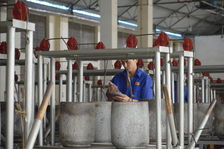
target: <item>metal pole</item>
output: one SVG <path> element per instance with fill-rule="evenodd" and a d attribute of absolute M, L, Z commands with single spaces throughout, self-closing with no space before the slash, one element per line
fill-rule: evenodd
<path fill-rule="evenodd" d="M 193 58 L 191 57 L 189 58 L 188 59 L 188 143 L 190 143 L 192 138 L 193 128 Z"/>
<path fill-rule="evenodd" d="M 156 79 L 155 84 L 156 82 L 155 86 L 156 90 L 155 89 L 156 93 L 156 97 L 154 97 L 158 100 L 156 100 L 157 104 L 156 107 L 157 105 L 157 149 L 161 149 L 162 148 L 162 144 L 161 129 L 161 84 L 160 67 L 160 52 L 156 51 L 158 52 L 155 52 L 155 58 L 156 62 L 155 65 L 156 65 L 155 69 Z"/>
<path fill-rule="evenodd" d="M 9 27 L 8 30 L 8 45 L 7 70 L 7 92 L 6 113 L 7 117 L 6 128 L 6 149 L 13 149 L 14 138 L 13 134 L 14 130 L 14 76 L 15 58 L 15 28 L 11 27 Z"/>
<path fill-rule="evenodd" d="M 42 120 L 44 116 L 49 102 L 52 91 L 53 89 L 54 91 L 54 84 L 55 83 L 51 82 L 47 89 L 47 90 L 44 96 L 43 101 L 42 101 L 37 114 L 35 120 L 35 121 L 32 128 L 28 138 L 28 141 L 27 141 L 25 149 L 33 149 L 33 147 L 35 143 L 37 135 L 41 125 Z"/>
<path fill-rule="evenodd" d="M 53 84 L 53 89 L 51 99 L 51 108 L 50 112 L 51 116 L 50 122 L 51 126 L 51 145 L 54 146 L 55 140 L 55 59 L 53 58 L 51 58 L 51 80 Z"/>
<path fill-rule="evenodd" d="M 216 90 L 214 88 L 214 99 L 216 99 Z"/>
<path fill-rule="evenodd" d="M 183 149 L 184 149 L 184 57 L 185 56 L 181 55 L 179 57 L 179 64 L 180 62 L 179 67 L 179 97 L 180 109 L 179 107 L 180 111 L 180 125 L 179 134 L 180 148 Z"/>
<path fill-rule="evenodd" d="M 28 31 L 27 33 L 26 50 L 25 68 L 25 84 L 26 94 L 25 98 L 26 104 L 26 115 L 25 132 L 25 138 L 27 141 L 30 132 L 31 126 L 31 122 L 32 106 L 31 107 L 33 99 L 32 98 L 33 92 L 32 87 L 33 79 L 32 81 L 33 71 L 33 33 L 32 31 Z"/>
<path fill-rule="evenodd" d="M 86 83 L 83 79 L 83 102 L 86 102 L 87 97 L 86 96 Z"/>
<path fill-rule="evenodd" d="M 201 87 L 202 85 L 202 95 L 201 93 L 202 97 L 202 103 L 205 103 L 205 80 L 206 79 L 202 78 Z"/>
<path fill-rule="evenodd" d="M 207 104 L 209 100 L 209 92 L 210 94 L 209 89 L 209 80 L 207 76 L 205 80 L 205 84 L 206 90 L 205 88 L 206 94 L 206 99 L 205 100 Z"/>
<path fill-rule="evenodd" d="M 45 92 L 47 88 L 47 83 L 48 79 L 47 81 L 48 72 L 46 71 L 50 70 L 48 68 L 48 64 L 43 63 L 45 64 L 42 66 L 44 67 L 43 71 L 44 69 L 43 78 L 43 92 Z M 46 130 L 47 121 L 46 114 L 43 119 L 43 129 Z M 44 62 L 44 57 L 43 60 Z"/>
<path fill-rule="evenodd" d="M 169 124 L 170 128 L 169 126 L 172 135 L 172 140 L 174 148 L 175 147 L 177 146 L 178 141 L 175 125 L 174 120 L 172 107 L 172 103 L 170 99 L 170 96 L 168 92 L 168 87 L 165 85 L 163 86 L 164 92 L 166 105 L 167 117 Z M 170 149 L 172 148 L 172 147 L 171 145 L 166 148 Z M 169 136 L 170 138 L 171 136 L 171 135 Z"/>
<path fill-rule="evenodd" d="M 172 83 L 171 82 L 172 91 L 171 89 L 172 93 L 171 91 L 172 96 L 170 97 L 172 97 L 171 101 L 172 99 L 172 103 L 175 103 L 175 91 L 174 80 L 175 82 L 174 77 L 174 73 L 172 71 L 171 75 L 171 79 Z"/>
<path fill-rule="evenodd" d="M 80 61 L 79 68 L 80 66 L 79 73 L 79 102 L 84 102 L 83 99 L 83 61 Z"/>
<path fill-rule="evenodd" d="M 166 66 L 165 64 L 166 69 L 164 74 L 166 75 L 164 77 L 165 83 L 167 86 L 168 94 L 170 97 L 171 93 L 171 74 L 170 59 L 170 54 L 168 53 L 167 52 L 165 61 Z M 166 125 L 167 123 L 166 127 L 167 147 L 166 145 L 167 149 L 169 149 L 171 148 L 171 140 L 172 142 L 171 138 L 170 127 L 168 119 L 168 116 L 166 119 Z M 171 100 L 168 102 L 172 103 L 171 99 L 169 98 L 167 99 Z"/>
<path fill-rule="evenodd" d="M 75 102 L 79 101 L 77 99 L 77 78 L 78 77 L 74 76 L 73 81 L 73 86 L 74 92 L 73 90 L 74 94 L 72 95 L 74 95 L 73 100 L 74 98 L 74 102 Z"/>
<path fill-rule="evenodd" d="M 68 102 L 72 102 L 72 60 L 68 60 L 68 67 L 67 82 L 67 100 Z"/>
<path fill-rule="evenodd" d="M 63 78 L 62 80 L 63 75 L 61 74 L 60 73 L 59 84 L 59 102 L 61 102 L 62 98 L 62 92 L 63 82 Z"/>
<path fill-rule="evenodd" d="M 210 101 L 214 100 L 213 89 L 210 89 L 210 98 L 209 102 L 212 102 Z"/>
<path fill-rule="evenodd" d="M 43 58 L 40 54 L 38 57 L 38 105 L 40 106 L 42 102 L 43 96 Z M 41 121 L 39 133 L 39 146 L 43 146 L 43 128 L 42 121 Z"/>
<path fill-rule="evenodd" d="M 195 144 L 196 144 L 205 126 L 212 111 L 216 103 L 216 100 L 213 100 L 208 109 L 206 114 L 201 123 L 198 129 L 197 130 L 196 134 L 195 132 L 194 140 L 191 141 L 191 144 L 189 144 L 188 149 L 193 149 L 195 148 Z"/>
<path fill-rule="evenodd" d="M 89 83 L 89 88 L 88 86 L 89 90 L 89 102 L 92 102 L 92 83 Z"/>

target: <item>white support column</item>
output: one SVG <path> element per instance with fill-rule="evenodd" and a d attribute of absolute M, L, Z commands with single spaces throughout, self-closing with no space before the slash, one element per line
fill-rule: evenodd
<path fill-rule="evenodd" d="M 53 86 L 51 98 L 50 102 L 51 106 L 50 113 L 51 116 L 50 117 L 51 133 L 51 145 L 54 146 L 55 142 L 55 59 L 53 58 L 51 58 L 51 67 L 50 65 L 51 73 L 51 80 L 53 84 Z"/>
<path fill-rule="evenodd" d="M 190 143 L 192 139 L 193 127 L 193 58 L 188 58 L 188 143 Z"/>
<path fill-rule="evenodd" d="M 155 76 L 156 74 L 155 86 L 156 90 L 155 97 L 157 99 L 156 102 L 157 110 L 156 114 L 157 118 L 157 147 L 155 148 L 159 149 L 162 149 L 162 141 L 161 124 L 161 76 L 160 71 L 161 73 L 160 60 L 160 52 L 156 52 L 155 62 L 156 60 L 155 67 Z"/>
<path fill-rule="evenodd" d="M 14 134 L 13 136 L 14 128 L 14 76 L 15 58 L 15 28 L 11 27 L 9 27 L 8 32 L 8 44 L 9 42 L 8 52 L 7 71 L 7 93 L 6 112 L 7 119 L 6 124 L 6 149 L 13 149 L 14 139 Z"/>
<path fill-rule="evenodd" d="M 181 55 L 179 57 L 179 94 L 178 98 L 179 96 L 180 114 L 180 121 L 179 125 L 180 123 L 179 130 L 179 135 L 180 149 L 184 149 L 184 57 L 185 56 Z"/>
<path fill-rule="evenodd" d="M 117 48 L 117 0 L 100 0 L 100 12 L 101 16 L 100 29 L 100 38 L 103 43 L 104 43 L 106 48 Z M 113 66 L 112 61 L 108 61 L 107 68 L 109 69 L 113 68 Z M 109 81 L 109 78 L 107 76 L 103 82 L 105 82 Z M 104 64 L 103 61 L 100 65 L 101 68 L 104 68 Z"/>
<path fill-rule="evenodd" d="M 27 141 L 29 134 L 29 133 L 31 129 L 32 124 L 31 122 L 32 106 L 33 97 L 32 99 L 33 89 L 33 70 L 33 33 L 32 31 L 28 31 L 27 34 L 27 38 L 28 38 L 26 42 L 26 51 L 25 68 L 25 82 L 26 94 L 25 98 L 26 104 L 26 115 L 25 132 L 25 138 Z"/>
<path fill-rule="evenodd" d="M 137 18 L 138 26 L 138 34 L 149 34 L 153 33 L 153 0 L 139 0 L 138 3 L 139 4 L 138 9 L 138 20 Z M 152 47 L 153 39 L 153 35 L 148 35 L 146 36 L 139 36 L 138 41 L 138 47 Z"/>
<path fill-rule="evenodd" d="M 117 48 L 117 0 L 100 0 L 100 12 L 101 16 L 100 29 L 101 30 L 100 35 L 101 35 L 100 38 L 103 43 L 104 43 L 107 48 Z"/>

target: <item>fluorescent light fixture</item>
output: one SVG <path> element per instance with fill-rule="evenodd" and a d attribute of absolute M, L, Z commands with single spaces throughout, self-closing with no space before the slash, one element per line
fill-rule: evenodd
<path fill-rule="evenodd" d="M 54 4 L 49 2 L 38 0 L 28 0 L 26 1 L 38 4 L 47 6 L 59 9 L 65 10 L 69 10 L 71 8 L 62 5 Z M 98 14 L 97 14 L 81 10 L 74 9 L 72 10 L 75 14 L 76 13 L 80 15 L 84 15 L 90 17 L 97 18 L 95 19 L 99 19 L 102 17 Z M 120 20 L 118 20 L 118 23 L 125 26 L 129 26 L 135 28 L 137 28 L 138 25 L 134 23 L 129 22 Z M 180 38 L 182 38 L 182 35 L 180 34 L 164 31 L 166 34 Z M 159 29 L 156 29 L 156 32 L 163 32 Z"/>
<path fill-rule="evenodd" d="M 50 3 L 45 1 L 35 0 L 27 0 L 28 2 L 32 2 L 38 4 L 47 6 L 56 8 L 65 10 L 69 10 L 69 7 L 68 7 L 61 5 Z"/>
<path fill-rule="evenodd" d="M 32 2 L 38 4 L 47 6 L 60 9 L 64 10 L 68 10 L 71 8 L 62 5 L 54 4 L 44 1 L 36 0 L 27 0 L 28 2 Z M 96 18 L 98 19 L 102 17 L 98 14 L 93 13 L 81 10 L 73 9 L 72 11 L 75 13 L 82 15 L 84 15 L 90 17 Z M 137 27 L 137 24 L 131 23 L 126 21 L 118 20 L 118 23 L 128 26 L 135 27 Z"/>
<path fill-rule="evenodd" d="M 126 21 L 118 20 L 118 23 L 130 26 L 135 27 L 137 27 L 139 25 L 132 23 Z"/>
<path fill-rule="evenodd" d="M 101 16 L 97 14 L 88 12 L 86 11 L 79 10 L 73 9 L 73 12 L 79 14 L 88 16 L 96 18 L 100 18 Z"/>
<path fill-rule="evenodd" d="M 180 34 L 175 33 L 166 31 L 163 31 L 159 29 L 156 29 L 156 32 L 164 32 L 169 35 L 174 36 L 180 38 L 182 38 L 182 35 Z"/>

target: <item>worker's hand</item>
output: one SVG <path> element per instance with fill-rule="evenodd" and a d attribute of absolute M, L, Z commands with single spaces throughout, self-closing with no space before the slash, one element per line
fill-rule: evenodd
<path fill-rule="evenodd" d="M 115 92 L 119 91 L 117 86 L 115 85 L 109 85 L 108 90 L 110 92 Z"/>
<path fill-rule="evenodd" d="M 115 101 L 125 102 L 132 101 L 131 98 L 124 94 L 120 95 L 122 96 L 114 96 L 113 99 Z"/>

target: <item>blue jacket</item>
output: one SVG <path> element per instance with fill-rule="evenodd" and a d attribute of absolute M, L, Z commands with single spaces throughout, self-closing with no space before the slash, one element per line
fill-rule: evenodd
<path fill-rule="evenodd" d="M 118 86 L 118 90 L 119 89 L 121 93 L 125 94 L 130 97 L 137 100 L 142 99 L 153 99 L 153 88 L 152 90 L 153 85 L 153 81 L 151 77 L 146 73 L 144 72 L 139 68 L 138 68 L 133 78 L 131 78 L 131 82 L 132 90 L 133 97 L 131 97 L 130 92 L 130 87 L 128 87 L 127 82 L 127 74 L 125 69 L 123 72 L 116 74 L 112 80 L 113 83 Z"/>

